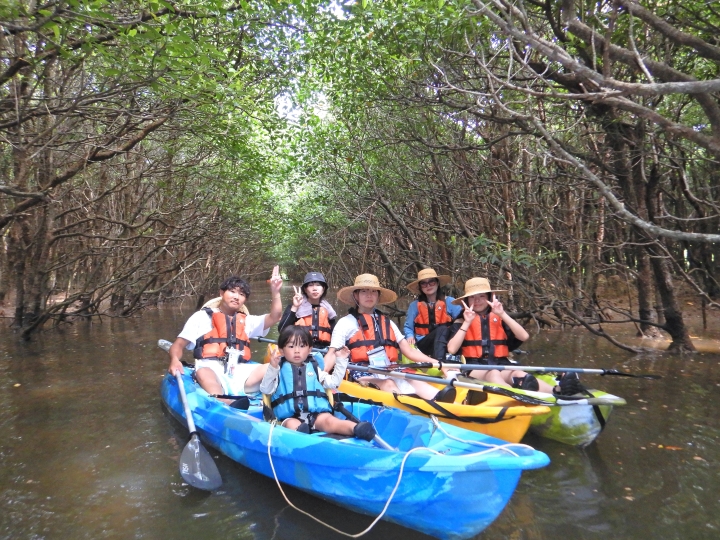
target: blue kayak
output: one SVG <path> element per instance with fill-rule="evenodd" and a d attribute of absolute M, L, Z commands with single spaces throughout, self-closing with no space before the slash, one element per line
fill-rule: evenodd
<path fill-rule="evenodd" d="M 261 407 L 253 404 L 247 412 L 232 408 L 211 397 L 193 382 L 187 368 L 183 379 L 198 434 L 206 444 L 215 448 L 235 461 L 260 473 L 354 511 L 375 517 L 381 513 L 388 500 L 393 497 L 382 519 L 443 539 L 463 539 L 475 536 L 492 523 L 504 508 L 514 491 L 523 470 L 539 468 L 549 464 L 548 456 L 524 445 L 512 444 L 484 435 L 394 409 L 355 403 L 344 404 L 356 417 L 373 423 L 380 437 L 397 450 L 383 449 L 370 442 L 353 438 L 338 439 L 318 433 L 308 435 L 276 426 L 263 420 Z M 176 379 L 167 374 L 161 386 L 162 399 L 173 416 L 187 426 Z M 393 494 L 402 466 L 402 475 L 397 491 Z"/>

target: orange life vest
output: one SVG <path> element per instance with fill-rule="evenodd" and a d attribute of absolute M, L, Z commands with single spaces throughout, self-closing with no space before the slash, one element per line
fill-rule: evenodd
<path fill-rule="evenodd" d="M 375 310 L 373 314 L 364 314 L 358 313 L 354 308 L 349 311 L 357 320 L 359 328 L 357 332 L 348 340 L 347 345 L 350 350 L 352 363 L 363 363 L 367 364 L 369 362 L 368 351 L 380 346 L 384 347 L 388 360 L 392 363 L 397 363 L 399 346 L 393 330 L 390 325 L 390 319 L 380 311 Z M 378 329 L 381 329 L 381 336 L 375 336 L 376 321 Z"/>
<path fill-rule="evenodd" d="M 331 335 L 332 329 L 329 320 L 328 312 L 326 308 L 321 306 L 313 306 L 313 310 L 312 314 L 298 319 L 295 324 L 297 325 L 309 327 L 313 341 L 313 345 L 328 345 L 331 340 Z"/>
<path fill-rule="evenodd" d="M 242 313 L 237 313 L 231 317 L 219 311 L 214 313 L 210 308 L 202 308 L 211 319 L 212 329 L 197 340 L 194 352 L 194 359 L 206 359 L 225 360 L 227 356 L 226 347 L 234 348 L 241 351 L 240 361 L 248 362 L 251 357 L 250 342 L 245 330 L 245 321 L 246 315 Z"/>
<path fill-rule="evenodd" d="M 503 326 L 501 317 L 491 312 L 490 312 L 484 315 L 477 314 L 471 323 L 462 345 L 461 352 L 466 359 L 480 359 L 507 358 L 509 354 L 507 335 Z"/>
<path fill-rule="evenodd" d="M 448 325 L 453 321 L 447 311 L 445 300 L 437 300 L 434 305 L 434 309 L 429 309 L 428 302 L 418 301 L 417 305 L 418 313 L 414 321 L 415 334 L 424 336 L 430 333 L 436 326 L 446 324 Z"/>

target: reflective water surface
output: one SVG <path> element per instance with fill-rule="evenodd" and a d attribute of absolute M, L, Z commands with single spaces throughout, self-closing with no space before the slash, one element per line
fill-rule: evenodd
<path fill-rule="evenodd" d="M 6 539 L 196 539 L 200 538 L 295 539 L 343 539 L 288 506 L 274 481 L 243 468 L 212 450 L 225 484 L 212 495 L 198 492 L 181 483 L 176 460 L 187 441 L 187 431 L 164 412 L 158 395 L 168 356 L 155 346 L 157 338 L 173 339 L 195 307 L 189 303 L 147 312 L 138 318 L 78 324 L 42 334 L 29 343 L 20 343 L 8 329 L 0 327 L 0 538 Z M 485 540 L 623 539 L 720 539 L 720 489 L 719 354 L 710 352 L 681 357 L 659 352 L 636 358 L 582 332 L 544 332 L 531 336 L 520 363 L 610 368 L 664 376 L 656 381 L 619 377 L 582 376 L 585 383 L 624 397 L 629 405 L 615 410 L 598 442 L 583 450 L 528 437 L 523 441 L 545 451 L 553 461 L 548 468 L 525 473 L 511 502 L 499 519 L 477 538 Z M 362 531 L 372 520 L 289 488 L 284 491 L 294 504 L 350 534 Z M 415 532 L 382 521 L 363 539 L 429 538 Z M 252 313 L 264 313 L 270 301 L 259 287 L 249 306 Z M 703 336 L 706 350 L 717 350 L 717 332 Z M 262 356 L 263 346 L 255 344 L 255 359 Z M 286 286 L 285 301 L 293 294 Z"/>

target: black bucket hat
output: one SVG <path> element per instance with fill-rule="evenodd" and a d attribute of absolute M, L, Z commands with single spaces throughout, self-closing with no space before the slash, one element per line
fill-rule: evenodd
<path fill-rule="evenodd" d="M 323 274 L 319 272 L 308 272 L 305 276 L 303 281 L 302 286 L 303 287 L 309 283 L 314 282 L 318 282 L 322 283 L 327 290 L 328 285 Z"/>

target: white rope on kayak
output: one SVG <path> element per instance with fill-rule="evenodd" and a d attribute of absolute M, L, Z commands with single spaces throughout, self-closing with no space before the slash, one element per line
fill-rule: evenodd
<path fill-rule="evenodd" d="M 426 450 L 436 454 L 440 453 L 425 447 L 420 447 L 414 448 L 407 452 L 403 458 L 396 483 L 390 495 L 381 512 L 366 529 L 356 534 L 347 533 L 336 528 L 326 523 L 307 512 L 297 507 L 290 501 L 282 488 L 274 467 L 271 452 L 271 446 L 272 432 L 276 424 L 273 421 L 270 428 L 268 443 L 268 456 L 273 475 L 280 491 L 288 505 L 299 512 L 309 517 L 318 523 L 332 530 L 337 533 L 350 538 L 358 538 L 368 533 L 382 518 L 385 514 L 400 484 L 403 475 L 405 464 L 409 456 L 414 452 L 420 450 Z"/>
<path fill-rule="evenodd" d="M 489 453 L 496 450 L 504 451 L 516 457 L 520 456 L 510 448 L 513 447 L 529 449 L 534 451 L 534 448 L 528 445 L 520 443 L 506 443 L 501 445 L 470 440 L 464 440 L 449 434 L 442 426 L 438 418 L 434 415 L 430 415 L 430 418 L 437 429 L 444 434 L 447 438 L 466 444 L 488 447 L 483 451 L 470 454 L 466 454 L 466 456 L 474 456 L 481 455 L 485 453 Z"/>
<path fill-rule="evenodd" d="M 397 480 L 391 493 L 381 512 L 366 529 L 356 534 L 346 533 L 324 522 L 318 518 L 294 505 L 288 498 L 282 487 L 277 475 L 272 458 L 271 449 L 272 432 L 277 422 L 271 422 L 268 440 L 268 457 L 274 478 L 282 495 L 289 506 L 335 532 L 350 538 L 358 538 L 368 533 L 382 518 L 385 514 L 400 485 L 407 459 L 412 453 L 423 450 L 433 454 L 443 456 L 448 455 L 426 447 L 417 447 L 409 450 L 402 459 Z M 487 446 L 487 449 L 477 452 L 465 454 L 461 457 L 471 457 L 478 456 L 498 450 L 506 452 L 516 457 L 520 455 L 510 449 L 510 447 L 526 448 L 535 451 L 531 446 L 519 443 L 509 443 L 500 445 L 460 439 L 449 434 L 442 426 L 437 418 L 431 415 L 434 426 L 450 439 L 467 444 Z"/>

